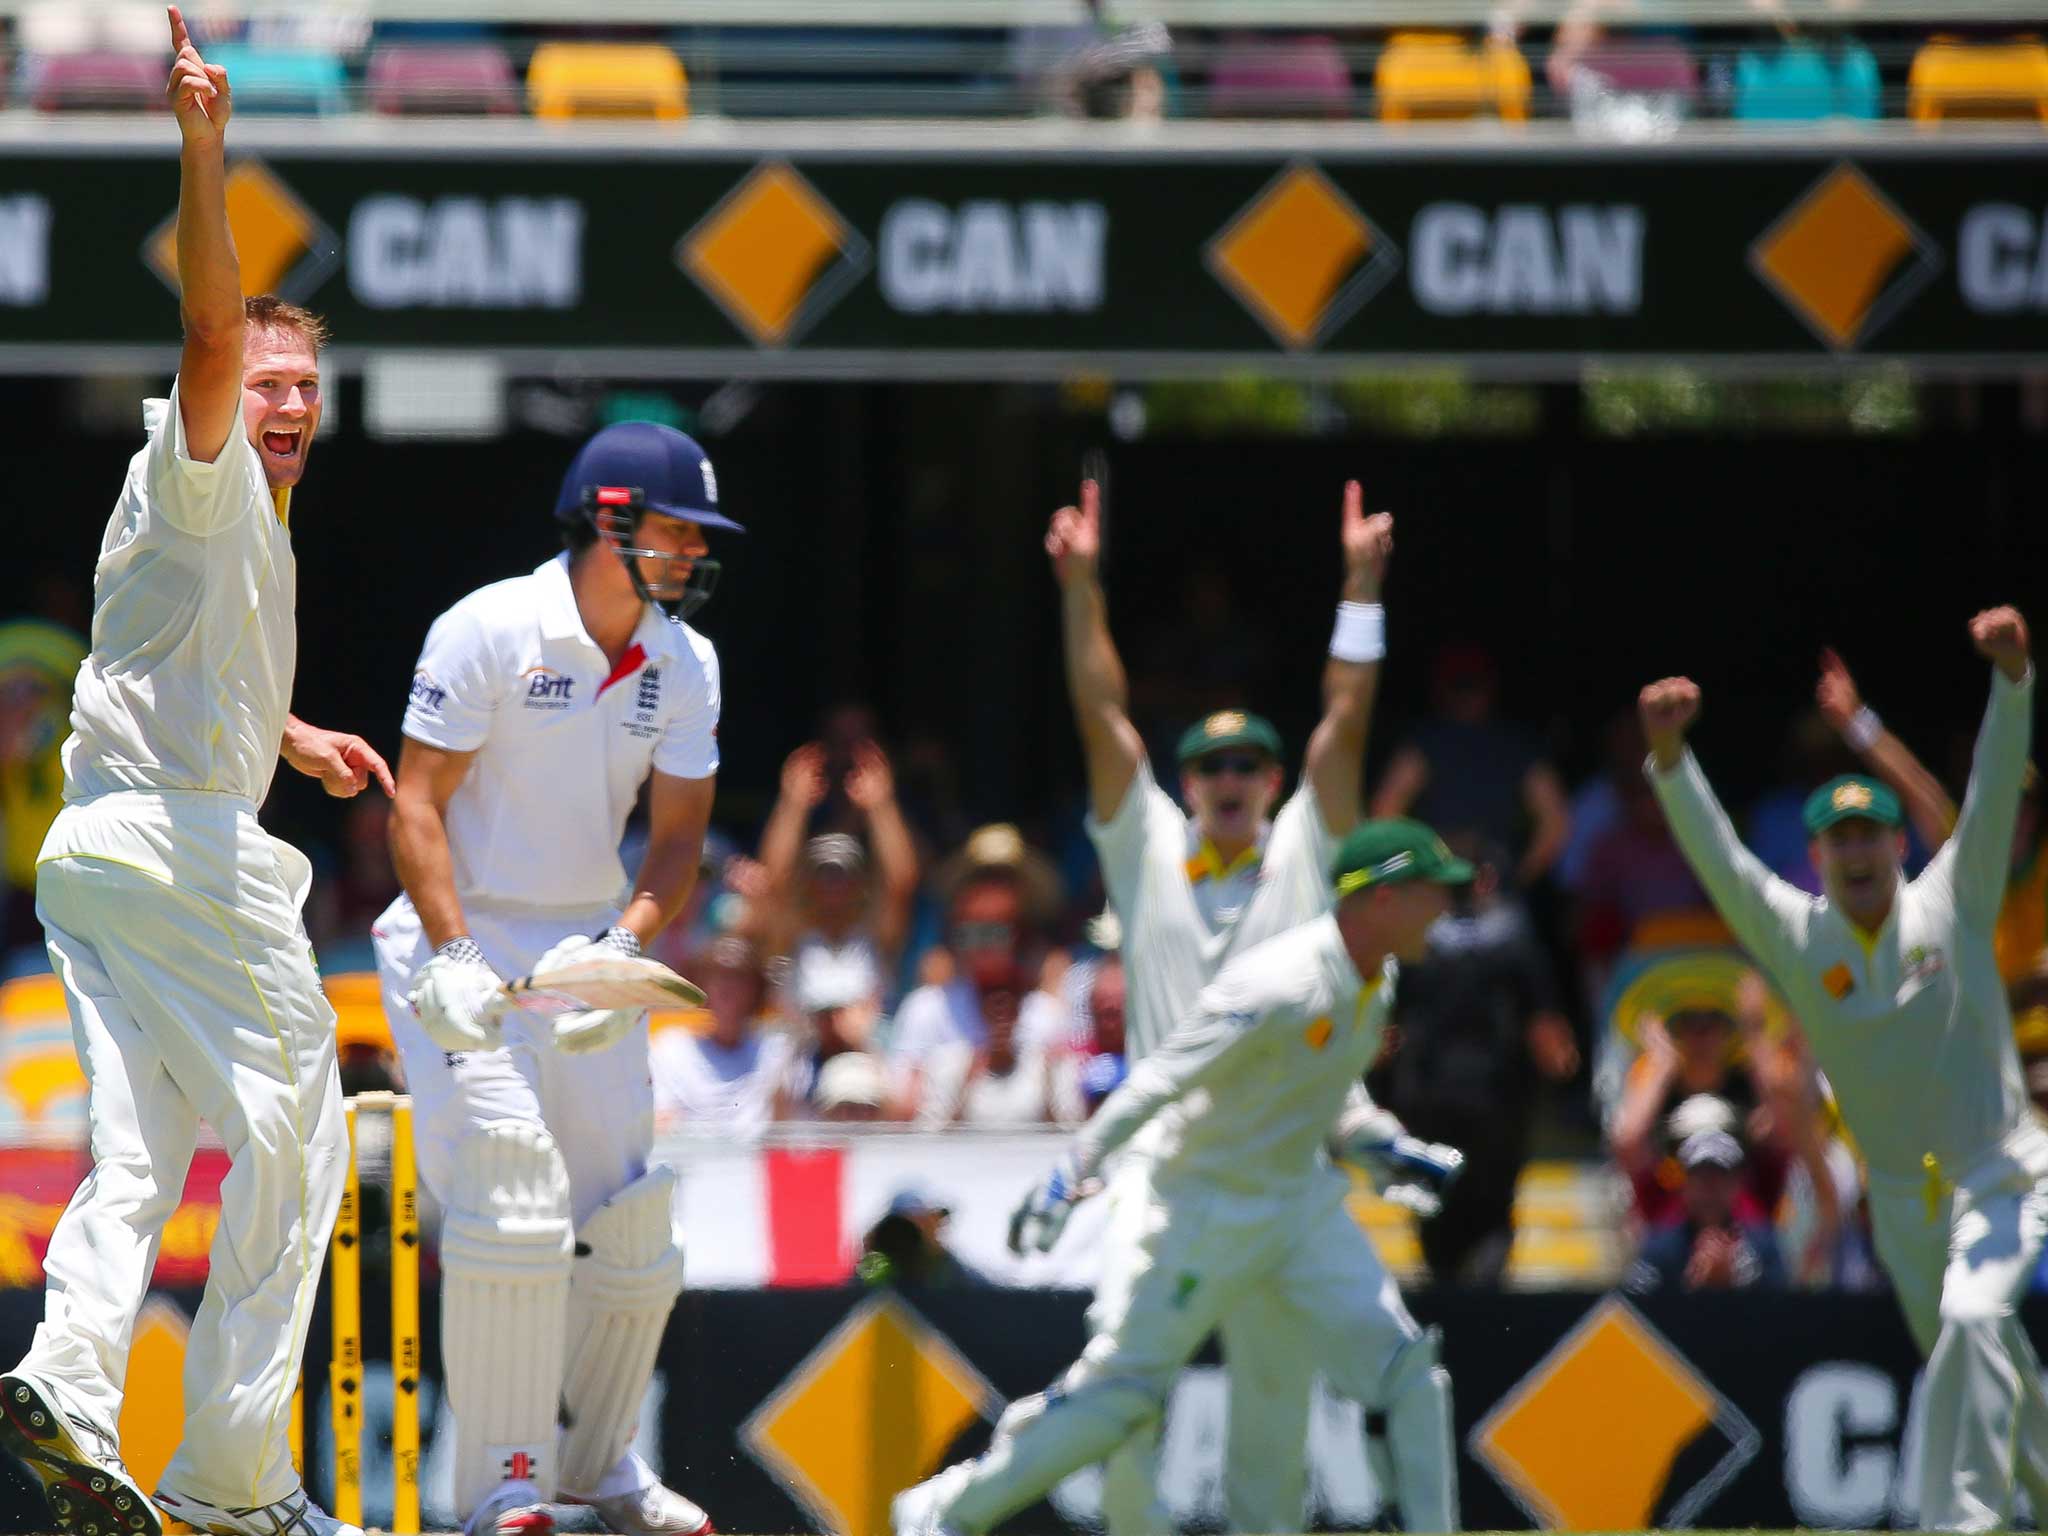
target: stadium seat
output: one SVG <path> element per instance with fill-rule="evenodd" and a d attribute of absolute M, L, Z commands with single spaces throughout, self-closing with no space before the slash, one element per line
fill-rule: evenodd
<path fill-rule="evenodd" d="M 1395 33 L 1377 61 L 1375 81 L 1380 117 L 1389 123 L 1430 119 L 1465 119 L 1492 114 L 1508 121 L 1527 121 L 1533 80 L 1526 60 L 1512 44 L 1492 39 L 1477 47 L 1455 33 Z"/>
<path fill-rule="evenodd" d="M 227 68 L 237 113 L 309 115 L 333 115 L 348 110 L 346 70 L 340 58 L 320 51 L 300 49 L 265 49 L 236 44 L 216 44 L 206 49 L 207 62 Z"/>
<path fill-rule="evenodd" d="M 383 1005 L 380 979 L 375 972 L 346 972 L 326 976 L 323 980 L 324 991 L 337 1016 L 337 1045 L 343 1052 L 359 1047 L 395 1056 L 395 1048 Z"/>
<path fill-rule="evenodd" d="M 1794 122 L 1835 118 L 1874 120 L 1880 116 L 1880 78 L 1875 60 L 1865 47 L 1851 45 L 1831 53 L 1796 43 L 1770 53 L 1746 51 L 1737 58 L 1732 115 L 1743 121 Z"/>
<path fill-rule="evenodd" d="M 528 101 L 535 116 L 552 119 L 592 116 L 679 120 L 687 114 L 687 79 L 681 60 L 667 48 L 654 44 L 628 45 L 563 43 L 544 43 L 533 53 L 527 76 Z"/>
<path fill-rule="evenodd" d="M 369 58 L 366 79 L 367 98 L 372 111 L 387 114 L 506 114 L 520 111 L 519 91 L 512 61 L 503 49 L 489 43 L 452 45 L 398 45 L 378 47 Z"/>
<path fill-rule="evenodd" d="M 147 111 L 165 107 L 166 64 L 156 58 L 128 53 L 95 51 L 34 58 L 24 70 L 24 92 L 38 110 L 48 111 Z"/>
<path fill-rule="evenodd" d="M 1960 119 L 2027 119 L 2048 122 L 2048 45 L 2029 37 L 1998 44 L 1973 44 L 1939 36 L 1922 47 L 1912 61 L 1908 83 L 1908 115 L 1916 121 L 1931 122 Z"/>
<path fill-rule="evenodd" d="M 1351 115 L 1352 84 L 1349 70 L 1335 41 L 1323 36 L 1240 38 L 1225 43 L 1210 76 L 1209 115 L 1221 117 L 1281 116 L 1342 117 Z"/>
<path fill-rule="evenodd" d="M 0 1129 L 83 1131 L 86 1124 L 87 1082 L 76 1055 L 68 1009 L 59 979 L 51 973 L 17 978 L 0 986 Z"/>
<path fill-rule="evenodd" d="M 1699 65 L 1688 47 L 1674 39 L 1646 38 L 1634 40 L 1604 41 L 1589 49 L 1579 62 L 1579 70 L 1598 78 L 1609 91 L 1635 96 L 1675 98 L 1688 106 L 1699 96 Z"/>

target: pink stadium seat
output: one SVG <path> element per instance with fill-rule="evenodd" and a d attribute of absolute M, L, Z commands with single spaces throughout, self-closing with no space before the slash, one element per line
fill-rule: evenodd
<path fill-rule="evenodd" d="M 33 61 L 32 105 L 41 110 L 143 111 L 164 107 L 165 63 L 153 56 L 99 51 L 45 56 Z"/>
<path fill-rule="evenodd" d="M 1245 38 L 1226 43 L 1210 76 L 1209 114 L 1220 117 L 1275 116 L 1345 117 L 1351 114 L 1352 78 L 1337 44 L 1326 36 L 1304 36 L 1280 38 Z"/>
<path fill-rule="evenodd" d="M 386 114 L 511 114 L 520 111 L 520 93 L 512 61 L 504 50 L 490 43 L 438 45 L 392 45 L 379 47 L 368 60 L 366 83 L 368 98 L 373 111 Z"/>

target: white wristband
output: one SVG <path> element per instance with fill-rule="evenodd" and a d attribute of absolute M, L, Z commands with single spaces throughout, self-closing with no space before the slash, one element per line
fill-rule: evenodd
<path fill-rule="evenodd" d="M 1378 661 L 1385 656 L 1384 608 L 1380 603 L 1339 602 L 1329 653 L 1334 658 L 1351 664 L 1364 664 Z"/>
<path fill-rule="evenodd" d="M 1858 752 L 1866 752 L 1872 748 L 1883 731 L 1882 719 L 1867 705 L 1861 705 L 1851 717 L 1844 729 L 1844 736 L 1849 745 Z"/>

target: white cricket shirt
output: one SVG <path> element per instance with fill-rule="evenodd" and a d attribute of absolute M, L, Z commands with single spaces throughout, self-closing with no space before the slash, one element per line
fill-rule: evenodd
<path fill-rule="evenodd" d="M 1329 1169 L 1323 1148 L 1352 1088 L 1377 1053 L 1394 995 L 1399 966 L 1390 956 L 1370 986 L 1360 976 L 1345 948 L 1333 914 L 1325 913 L 1230 960 L 1183 1019 L 1099 1108 L 1076 1142 L 1082 1177 L 1094 1175 L 1108 1155 L 1156 1117 L 1161 1133 L 1151 1155 L 1150 1182 L 1163 1198 L 1193 1186 L 1282 1198 Z"/>
<path fill-rule="evenodd" d="M 144 401 L 147 443 L 135 456 L 104 534 L 95 573 L 92 645 L 75 681 L 71 735 L 62 750 L 67 802 L 118 790 L 203 790 L 261 803 L 276 771 L 296 664 L 295 565 L 291 544 L 257 455 L 238 422 L 214 463 L 190 457 L 176 383 L 169 398 Z"/>
<path fill-rule="evenodd" d="M 1123 925 L 1122 957 L 1127 981 L 1125 1054 L 1133 1062 L 1147 1056 L 1193 1005 L 1198 995 L 1227 960 L 1330 909 L 1334 898 L 1327 871 L 1335 848 L 1311 785 L 1302 782 L 1268 828 L 1257 857 L 1223 871 L 1198 844 L 1190 822 L 1141 762 L 1115 815 L 1105 823 L 1090 816 L 1087 827 L 1098 853 L 1107 894 Z"/>
<path fill-rule="evenodd" d="M 711 777 L 718 768 L 719 669 L 709 640 L 649 605 L 616 669 L 585 631 L 571 590 L 566 552 L 527 575 L 486 586 L 460 600 L 432 625 L 412 681 L 403 734 L 432 747 L 476 754 L 447 808 L 446 821 L 458 895 L 465 905 L 498 903 L 523 908 L 585 912 L 623 901 L 628 878 L 617 853 L 624 827 L 650 769 L 691 780 Z"/>
<path fill-rule="evenodd" d="M 2033 1124 L 2015 1049 L 2007 996 L 1995 962 L 1991 936 L 2003 895 L 2030 729 L 2033 673 L 2016 686 L 1994 669 L 1990 700 L 1976 745 L 1971 783 L 1954 832 L 1918 877 L 1901 885 L 1891 913 L 1876 935 L 1861 935 L 1826 897 L 1812 897 L 1771 873 L 1741 842 L 1689 750 L 1670 773 L 1645 768 L 1682 850 L 1732 930 L 1790 1002 L 1875 1180 L 1922 1181 L 1929 1153 L 1938 1160 L 1935 1178 L 1968 1183 L 1973 1172 L 1999 1161 L 2000 1144 Z"/>

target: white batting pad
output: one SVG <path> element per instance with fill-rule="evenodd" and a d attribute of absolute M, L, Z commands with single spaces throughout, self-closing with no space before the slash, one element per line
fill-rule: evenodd
<path fill-rule="evenodd" d="M 1443 1532 L 1459 1530 L 1458 1495 L 1450 1377 L 1440 1362 L 1440 1330 L 1430 1328 L 1404 1348 L 1389 1371 L 1385 1386 L 1388 1448 L 1392 1465 L 1394 1490 L 1402 1515 L 1402 1528 L 1409 1531 Z"/>
<path fill-rule="evenodd" d="M 569 1422 L 561 1444 L 560 1487 L 568 1493 L 590 1498 L 630 1444 L 667 1320 L 683 1284 L 683 1254 L 671 1228 L 675 1173 L 666 1167 L 651 1170 L 603 1203 L 581 1226 L 571 1299 L 567 1372 L 563 1392 Z"/>
<path fill-rule="evenodd" d="M 455 1496 L 458 1513 L 466 1518 L 492 1489 L 509 1477 L 530 1481 L 546 1499 L 556 1487 L 557 1416 L 562 1384 L 572 1253 L 569 1177 L 552 1136 L 539 1124 L 501 1119 L 469 1131 L 456 1146 L 441 1245 L 443 1362 L 447 1397 L 456 1419 Z"/>

